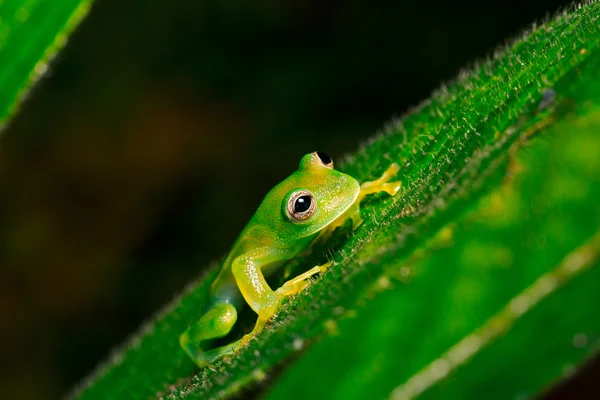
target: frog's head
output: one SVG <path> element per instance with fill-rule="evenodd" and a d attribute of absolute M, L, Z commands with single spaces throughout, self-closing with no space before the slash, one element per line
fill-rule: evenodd
<path fill-rule="evenodd" d="M 360 190 L 360 185 L 355 179 L 348 175 L 334 169 L 332 160 L 327 154 L 320 152 L 314 152 L 304 156 L 300 162 L 298 170 L 271 190 L 264 199 L 255 216 L 259 218 L 261 223 L 278 232 L 278 236 L 290 240 L 299 239 L 310 236 L 318 232 L 331 223 L 351 206 L 358 197 Z"/>

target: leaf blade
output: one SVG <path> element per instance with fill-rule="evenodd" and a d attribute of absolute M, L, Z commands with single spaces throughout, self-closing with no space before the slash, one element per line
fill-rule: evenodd
<path fill-rule="evenodd" d="M 66 43 L 68 36 L 84 18 L 87 14 L 92 4 L 92 0 L 67 0 L 55 1 L 33 0 L 25 1 L 9 0 L 0 4 L 0 64 L 2 68 L 0 75 L 0 128 L 6 125 L 10 117 L 14 114 L 32 86 L 48 71 L 50 62 Z"/>

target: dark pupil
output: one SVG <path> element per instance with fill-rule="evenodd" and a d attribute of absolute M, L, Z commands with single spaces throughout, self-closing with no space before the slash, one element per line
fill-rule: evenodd
<path fill-rule="evenodd" d="M 306 195 L 298 198 L 295 202 L 294 209 L 295 213 L 301 213 L 306 211 L 310 208 L 311 202 L 311 197 Z"/>
<path fill-rule="evenodd" d="M 319 157 L 323 164 L 327 165 L 331 163 L 332 162 L 331 158 L 328 154 L 321 152 L 318 151 L 317 154 L 318 158 Z"/>

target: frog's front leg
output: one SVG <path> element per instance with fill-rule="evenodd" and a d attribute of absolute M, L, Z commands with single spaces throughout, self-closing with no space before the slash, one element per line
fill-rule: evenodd
<path fill-rule="evenodd" d="M 381 177 L 373 181 L 367 181 L 360 185 L 360 192 L 356 202 L 359 203 L 367 195 L 384 191 L 393 196 L 397 193 L 401 186 L 401 181 L 390 181 L 398 172 L 400 168 L 398 164 L 392 163 L 388 168 L 381 176 Z"/>
<path fill-rule="evenodd" d="M 316 266 L 309 270 L 285 282 L 276 292 L 280 293 L 283 296 L 289 296 L 300 292 L 306 287 L 310 284 L 310 278 L 315 275 L 323 273 L 331 266 L 332 262 L 327 263 L 319 266 Z"/>
<path fill-rule="evenodd" d="M 354 230 L 362 224 L 363 220 L 360 216 L 360 202 L 369 194 L 379 193 L 383 191 L 393 196 L 398 192 L 401 186 L 401 181 L 390 181 L 398 172 L 400 168 L 397 163 L 392 163 L 384 173 L 377 179 L 373 181 L 367 181 L 360 185 L 360 191 L 355 201 L 346 211 L 330 224 L 321 231 L 314 243 L 323 243 L 328 239 L 336 228 L 344 225 L 348 220 L 352 220 L 352 229 Z"/>
<path fill-rule="evenodd" d="M 232 271 L 242 295 L 250 306 L 259 316 L 252 332 L 244 336 L 241 340 L 242 345 L 246 343 L 259 333 L 279 309 L 282 301 L 286 297 L 298 293 L 311 283 L 308 278 L 315 274 L 324 272 L 329 265 L 318 266 L 287 282 L 274 292 L 268 285 L 261 270 L 262 267 L 273 261 L 280 261 L 290 258 L 293 254 L 281 250 L 265 249 L 239 257 L 232 263 Z M 261 252 L 266 252 L 269 254 L 257 257 Z"/>

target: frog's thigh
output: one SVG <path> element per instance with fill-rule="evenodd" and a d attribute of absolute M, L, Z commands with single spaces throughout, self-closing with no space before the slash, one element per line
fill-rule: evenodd
<path fill-rule="evenodd" d="M 220 303 L 214 305 L 209 311 L 202 315 L 198 321 L 187 329 L 180 337 L 180 345 L 193 360 L 201 367 L 211 363 L 218 358 L 231 352 L 233 348 L 231 345 L 209 350 L 205 349 L 205 341 L 222 337 L 228 334 L 235 323 L 237 319 L 237 312 L 235 308 L 232 304 L 224 303 Z"/>
<path fill-rule="evenodd" d="M 188 340 L 194 342 L 221 337 L 227 334 L 235 323 L 237 319 L 237 312 L 234 306 L 228 303 L 220 303 L 214 305 L 209 311 L 202 315 L 196 323 L 190 326 L 182 336 L 186 338 L 181 340 Z"/>

